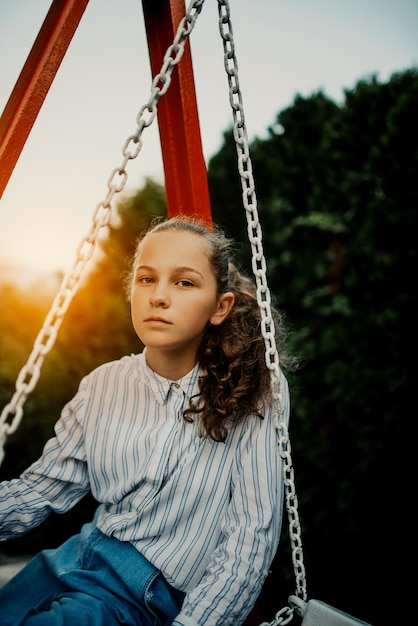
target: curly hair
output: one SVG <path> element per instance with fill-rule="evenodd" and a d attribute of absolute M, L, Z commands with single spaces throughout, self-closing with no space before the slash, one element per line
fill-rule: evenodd
<path fill-rule="evenodd" d="M 228 317 L 219 325 L 208 324 L 197 354 L 198 361 L 203 373 L 199 380 L 199 393 L 196 404 L 193 397 L 184 414 L 184 420 L 192 422 L 195 415 L 199 415 L 201 431 L 215 441 L 224 442 L 232 423 L 250 416 L 262 418 L 260 411 L 263 403 L 271 401 L 272 397 L 270 372 L 265 361 L 265 345 L 261 330 L 261 315 L 256 295 L 255 283 L 240 272 L 232 260 L 233 241 L 227 238 L 221 229 L 215 225 L 211 229 L 201 221 L 192 217 L 179 215 L 171 218 L 156 218 L 138 240 L 133 266 L 139 253 L 141 243 L 148 234 L 165 231 L 191 232 L 203 238 L 207 245 L 208 257 L 216 280 L 218 295 L 231 291 L 236 298 Z M 285 339 L 285 330 L 281 314 L 273 308 L 276 341 L 279 353 Z M 127 278 L 126 289 L 128 294 L 131 277 Z"/>

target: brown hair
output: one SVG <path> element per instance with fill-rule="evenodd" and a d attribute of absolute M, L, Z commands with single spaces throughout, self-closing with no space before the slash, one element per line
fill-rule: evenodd
<path fill-rule="evenodd" d="M 227 318 L 219 325 L 208 325 L 197 354 L 203 374 L 199 380 L 200 391 L 198 405 L 192 399 L 183 417 L 188 421 L 193 421 L 194 415 L 199 415 L 202 431 L 216 441 L 225 441 L 229 427 L 233 422 L 251 415 L 262 417 L 260 411 L 263 403 L 271 401 L 271 383 L 270 372 L 266 365 L 265 356 L 265 345 L 261 330 L 261 317 L 254 282 L 239 271 L 232 261 L 232 243 L 218 227 L 214 226 L 212 231 L 200 220 L 187 216 L 179 216 L 171 218 L 158 218 L 153 220 L 149 228 L 139 238 L 133 263 L 133 268 L 143 240 L 149 233 L 169 231 L 191 232 L 203 238 L 207 244 L 208 256 L 217 283 L 218 295 L 230 291 L 235 295 L 235 302 Z M 273 309 L 276 342 L 279 350 L 283 344 L 285 335 L 281 315 Z M 128 293 L 132 275 L 126 283 Z"/>

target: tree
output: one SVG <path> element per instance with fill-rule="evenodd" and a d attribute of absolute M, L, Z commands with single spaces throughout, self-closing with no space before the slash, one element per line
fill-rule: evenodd
<path fill-rule="evenodd" d="M 279 113 L 265 140 L 256 139 L 250 146 L 272 299 L 287 313 L 291 350 L 302 358 L 302 368 L 290 377 L 293 401 L 291 431 L 311 593 L 377 624 L 387 620 L 391 608 L 379 609 L 379 597 L 394 594 L 393 572 L 399 565 L 393 515 L 388 514 L 391 496 L 397 492 L 397 467 L 401 466 L 398 416 L 417 412 L 412 369 L 402 348 L 416 336 L 411 278 L 416 267 L 417 251 L 412 239 L 417 227 L 417 199 L 416 178 L 418 151 L 415 117 L 418 103 L 418 72 L 414 69 L 393 75 L 385 85 L 372 78 L 359 81 L 353 91 L 346 91 L 344 104 L 336 105 L 321 92 L 306 98 L 297 96 L 292 106 Z M 233 140 L 228 134 L 220 151 L 209 163 L 209 182 L 214 214 L 233 237 L 242 238 L 243 222 L 238 177 L 229 183 L 225 173 L 232 171 Z M 386 568 L 380 567 L 384 545 Z M 397 607 L 393 607 L 392 621 L 396 621 Z M 268 583 L 264 603 L 272 589 Z"/>

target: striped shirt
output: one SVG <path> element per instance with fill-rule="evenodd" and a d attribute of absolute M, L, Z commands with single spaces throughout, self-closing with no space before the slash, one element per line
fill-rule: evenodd
<path fill-rule="evenodd" d="M 90 490 L 99 504 L 96 519 L 98 528 L 105 534 L 131 543 L 160 570 L 170 584 L 186 593 L 184 604 L 174 624 L 186 626 L 229 624 L 236 626 L 244 621 L 261 589 L 278 545 L 282 514 L 282 470 L 273 415 L 267 410 L 263 419 L 252 417 L 232 426 L 224 444 L 199 435 L 197 419 L 191 424 L 182 418 L 191 397 L 198 393 L 199 365 L 177 382 L 159 376 L 146 365 L 145 351 L 101 366 L 83 379 L 75 396 L 64 408 L 55 428 L 55 436 L 47 442 L 41 458 L 17 479 L 0 483 L 0 541 L 26 532 L 40 523 L 51 511 L 66 512 Z M 288 417 L 288 390 L 284 383 L 285 410 Z"/>

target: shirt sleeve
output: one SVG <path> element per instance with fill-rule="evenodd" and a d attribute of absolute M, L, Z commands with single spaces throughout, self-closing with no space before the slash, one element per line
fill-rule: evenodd
<path fill-rule="evenodd" d="M 239 626 L 246 618 L 254 605 L 264 583 L 278 546 L 282 519 L 283 493 L 282 461 L 280 456 L 276 423 L 272 414 L 268 413 L 263 420 L 253 420 L 237 447 L 233 487 L 230 503 L 222 525 L 222 539 L 211 559 L 204 576 L 196 588 L 187 594 L 180 613 L 173 622 L 172 626 L 201 626 L 209 624 L 213 626 Z M 288 420 L 289 408 L 287 384 L 284 393 L 285 419 Z"/>
<path fill-rule="evenodd" d="M 33 463 L 19 478 L 0 483 L 0 542 L 24 534 L 39 525 L 52 511 L 63 513 L 76 504 L 89 490 L 89 482 L 83 442 L 83 429 L 78 416 L 83 402 L 83 381 L 78 393 L 64 408 L 60 417 L 55 426 L 55 436 L 48 441 L 39 460 Z"/>

